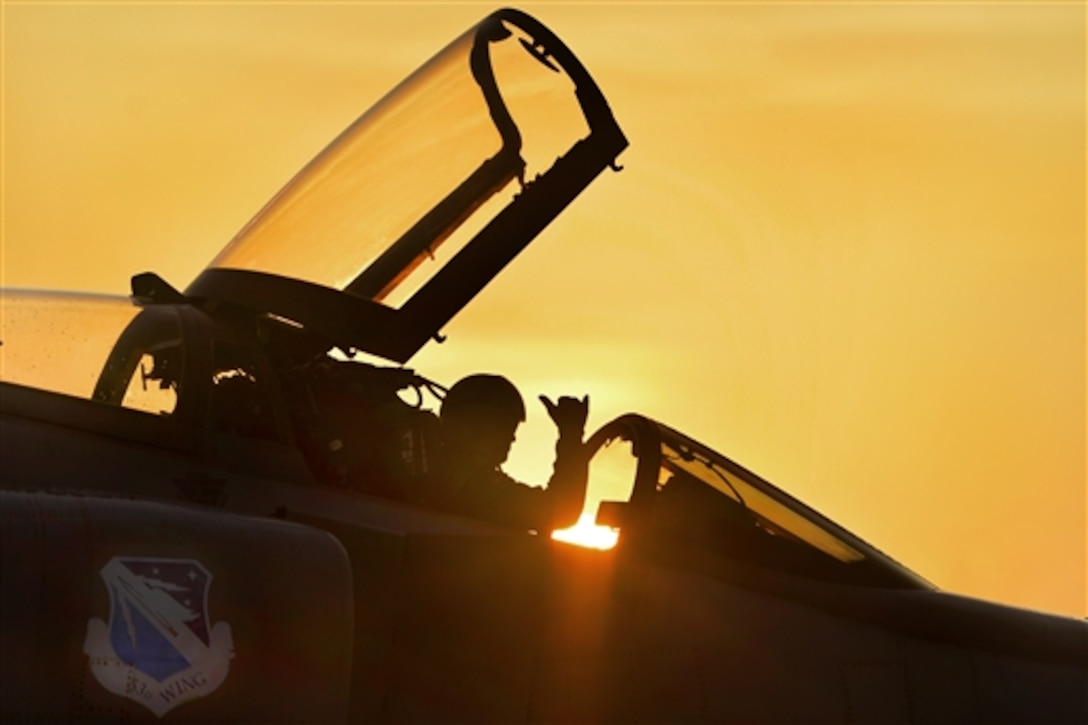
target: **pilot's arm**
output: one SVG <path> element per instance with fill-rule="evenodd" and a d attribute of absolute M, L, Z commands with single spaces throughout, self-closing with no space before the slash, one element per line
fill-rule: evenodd
<path fill-rule="evenodd" d="M 550 528 L 555 529 L 573 526 L 578 520 L 583 508 L 588 476 L 588 458 L 583 440 L 588 411 L 588 395 L 580 399 L 564 396 L 554 403 L 544 395 L 539 398 L 558 429 L 558 439 L 556 445 L 556 458 L 546 492 L 550 517 Z"/>

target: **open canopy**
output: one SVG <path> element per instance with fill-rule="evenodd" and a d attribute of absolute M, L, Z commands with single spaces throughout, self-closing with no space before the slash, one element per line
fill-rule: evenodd
<path fill-rule="evenodd" d="M 454 315 L 622 151 L 627 144 L 596 84 L 566 46 L 535 20 L 518 11 L 502 9 L 454 41 L 354 123 L 306 167 L 232 240 L 185 292 L 187 296 L 216 299 L 284 317 L 338 344 L 404 363 Z"/>

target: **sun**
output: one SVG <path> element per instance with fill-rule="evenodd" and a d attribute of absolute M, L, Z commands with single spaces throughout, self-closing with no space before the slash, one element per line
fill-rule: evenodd
<path fill-rule="evenodd" d="M 552 538 L 563 542 L 585 547 L 606 550 L 613 548 L 617 542 L 619 533 L 616 529 L 597 525 L 591 516 L 583 515 L 573 527 L 552 532 Z"/>

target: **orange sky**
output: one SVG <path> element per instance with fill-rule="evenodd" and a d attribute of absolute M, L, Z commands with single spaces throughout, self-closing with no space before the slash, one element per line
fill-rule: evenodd
<path fill-rule="evenodd" d="M 660 418 L 752 468 L 944 588 L 1025 606 L 1088 615 L 1085 444 L 1085 13 L 1084 5 L 863 5 L 524 5 L 571 46 L 600 83 L 631 143 L 620 174 L 607 173 L 447 329 L 449 343 L 422 352 L 411 364 L 447 385 L 466 371 L 507 373 L 527 394 L 590 393 L 592 428 L 629 409 Z M 3 3 L 3 284 L 125 293 L 130 275 L 150 268 L 182 288 L 288 178 L 385 91 L 492 8 L 480 5 L 55 5 Z M 550 455 L 546 415 L 534 407 L 510 468 L 526 480 L 544 480 Z"/>

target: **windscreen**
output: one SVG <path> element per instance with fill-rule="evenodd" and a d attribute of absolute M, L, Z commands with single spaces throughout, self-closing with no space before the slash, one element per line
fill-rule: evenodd
<path fill-rule="evenodd" d="M 737 519 L 747 515 L 750 524 L 769 535 L 806 544 L 844 563 L 860 561 L 865 558 L 861 551 L 846 542 L 844 536 L 834 532 L 832 524 L 768 484 L 758 479 L 713 451 L 661 425 L 661 471 L 658 484 L 664 495 L 676 479 L 690 483 L 694 482 L 730 499 L 738 514 Z"/>

